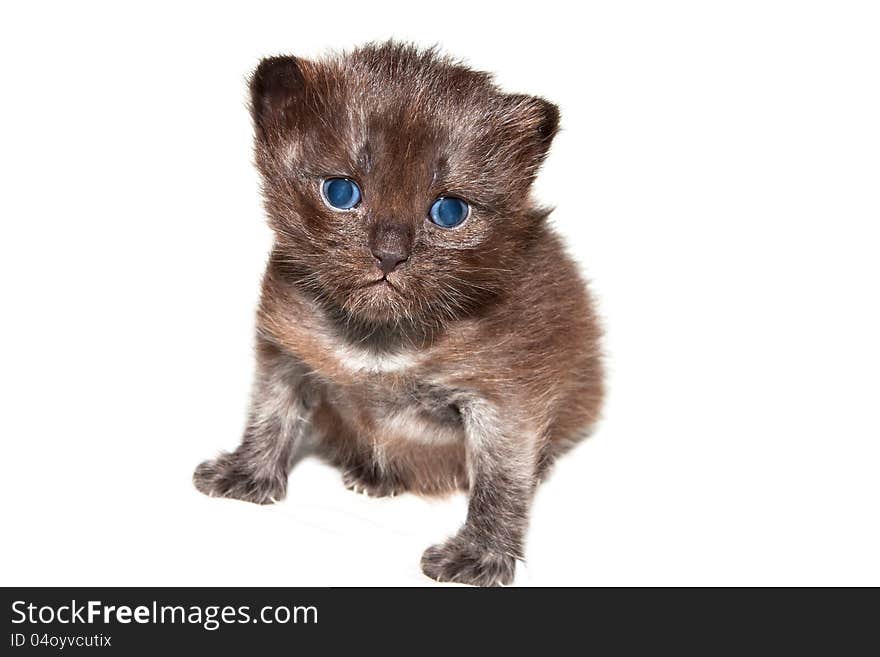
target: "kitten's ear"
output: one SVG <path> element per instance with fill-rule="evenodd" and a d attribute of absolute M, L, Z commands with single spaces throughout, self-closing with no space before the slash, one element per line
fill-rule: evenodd
<path fill-rule="evenodd" d="M 263 59 L 260 63 L 250 79 L 251 111 L 255 127 L 260 135 L 265 137 L 292 124 L 300 100 L 305 92 L 306 82 L 303 73 L 303 61 L 291 56 L 276 56 Z"/>
<path fill-rule="evenodd" d="M 539 114 L 539 118 L 536 126 L 538 141 L 545 148 L 545 152 L 550 146 L 559 129 L 560 113 L 558 106 L 551 102 L 541 97 L 532 97 L 531 100 Z"/>
<path fill-rule="evenodd" d="M 559 109 L 555 104 L 540 97 L 516 94 L 506 96 L 512 113 L 516 116 L 516 121 L 519 127 L 518 135 L 524 156 L 529 160 L 528 164 L 536 169 L 545 158 L 559 127 L 560 114 Z"/>

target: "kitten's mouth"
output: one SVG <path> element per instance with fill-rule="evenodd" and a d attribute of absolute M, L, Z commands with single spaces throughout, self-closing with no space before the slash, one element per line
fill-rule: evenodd
<path fill-rule="evenodd" d="M 360 287 L 363 288 L 386 287 L 400 294 L 399 288 L 394 285 L 386 276 L 380 278 L 369 282 Z"/>

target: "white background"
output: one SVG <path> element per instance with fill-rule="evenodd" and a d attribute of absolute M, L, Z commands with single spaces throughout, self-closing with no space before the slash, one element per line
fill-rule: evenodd
<path fill-rule="evenodd" d="M 265 226 L 253 167 L 245 78 L 261 56 L 285 51 L 306 56 L 391 36 L 441 45 L 479 68 L 495 71 L 506 90 L 543 94 L 561 105 L 564 125 L 538 184 L 537 197 L 558 207 L 553 218 L 593 283 L 606 327 L 610 393 L 601 429 L 560 464 L 537 496 L 521 585 L 880 584 L 880 421 L 878 417 L 880 228 L 880 22 L 875 4 L 840 2 L 544 2 L 537 3 L 290 2 L 193 5 L 144 3 L 139 11 L 113 2 L 6 5 L 0 24 L 0 287 L 0 435 L 2 439 L 0 581 L 3 585 L 429 585 L 417 569 L 422 550 L 453 532 L 465 516 L 465 498 L 370 500 L 345 490 L 336 471 L 310 459 L 293 470 L 288 500 L 270 509 L 198 495 L 189 480 L 196 463 L 238 443 L 251 381 L 253 312 L 271 235 Z"/>

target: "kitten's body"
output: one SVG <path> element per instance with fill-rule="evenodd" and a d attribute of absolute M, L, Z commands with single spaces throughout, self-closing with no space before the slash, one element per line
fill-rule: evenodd
<path fill-rule="evenodd" d="M 556 129 L 556 108 L 539 99 L 501 95 L 486 77 L 431 54 L 388 44 L 317 64 L 282 57 L 263 62 L 252 83 L 258 163 L 266 182 L 267 209 L 278 238 L 264 280 L 258 323 L 258 373 L 251 414 L 241 447 L 198 468 L 195 481 L 201 491 L 264 503 L 284 497 L 292 451 L 306 439 L 343 470 L 347 486 L 379 496 L 408 491 L 430 494 L 470 490 L 469 518 L 457 536 L 425 553 L 422 568 L 433 578 L 481 584 L 508 583 L 520 558 L 532 493 L 555 456 L 584 435 L 597 419 L 603 391 L 597 326 L 584 284 L 541 212 L 528 201 L 528 187 Z M 364 186 L 364 207 L 342 219 L 315 204 L 312 177 L 341 174 L 356 178 Z M 453 232 L 425 223 L 424 203 L 449 191 L 472 201 L 474 216 Z M 379 249 L 404 249 L 403 267 L 378 279 L 373 256 Z"/>

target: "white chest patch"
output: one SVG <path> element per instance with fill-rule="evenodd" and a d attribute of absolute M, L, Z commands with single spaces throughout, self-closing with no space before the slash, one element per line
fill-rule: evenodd
<path fill-rule="evenodd" d="M 353 372 L 380 373 L 387 373 L 402 372 L 416 365 L 419 360 L 413 352 L 402 352 L 387 354 L 379 354 L 352 346 L 337 346 L 332 350 L 336 358 L 343 367 Z"/>

